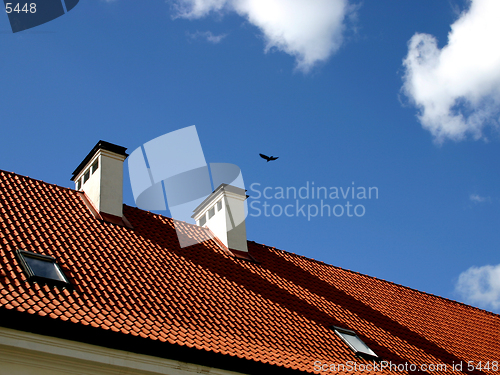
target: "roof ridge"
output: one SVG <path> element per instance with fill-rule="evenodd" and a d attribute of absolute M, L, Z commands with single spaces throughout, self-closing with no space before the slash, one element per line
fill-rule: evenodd
<path fill-rule="evenodd" d="M 377 277 L 373 276 L 349 269 L 334 265 L 312 258 L 285 250 L 263 244 L 258 243 L 254 241 L 248 241 L 260 245 L 264 247 L 296 256 L 302 258 L 331 267 L 344 271 L 367 277 L 373 279 L 388 283 L 394 285 L 398 286 L 423 294 L 433 297 L 439 298 L 449 302 L 458 304 L 463 306 L 469 308 L 475 309 L 492 315 L 500 318 L 500 315 L 490 311 L 458 301 L 431 293 L 423 291 L 401 284 L 392 281 Z"/>
<path fill-rule="evenodd" d="M 136 209 L 141 211 L 147 213 L 154 215 L 159 216 L 168 220 L 175 230 L 174 221 L 176 221 L 180 223 L 192 226 L 199 227 L 195 224 L 189 223 L 185 221 L 179 220 L 175 220 L 175 219 L 168 216 L 163 215 L 152 211 L 142 209 L 136 206 L 131 206 L 125 203 L 123 203 L 123 205 L 133 209 Z"/>

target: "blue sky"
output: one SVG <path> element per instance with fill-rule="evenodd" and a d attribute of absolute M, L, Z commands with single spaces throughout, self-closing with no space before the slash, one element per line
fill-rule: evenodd
<path fill-rule="evenodd" d="M 500 104 L 500 60 L 497 46 L 499 6 L 497 0 L 402 1 L 278 0 L 263 2 L 252 0 L 109 1 L 89 0 L 80 2 L 71 12 L 49 23 L 13 35 L 6 15 L 0 18 L 0 42 L 1 50 L 0 101 L 1 127 L 0 168 L 71 188 L 71 173 L 99 139 L 125 146 L 131 151 L 157 136 L 195 124 L 208 162 L 228 162 L 240 167 L 254 207 L 297 205 L 295 199 L 255 198 L 264 188 L 316 186 L 333 187 L 377 187 L 379 199 L 349 200 L 352 205 L 363 204 L 364 216 L 315 217 L 259 215 L 251 208 L 247 220 L 248 239 L 500 313 L 500 193 L 500 155 L 498 125 Z M 124 183 L 125 203 L 135 205 L 126 170 Z M 279 156 L 279 160 L 267 164 L 258 153 Z M 325 205 L 346 205 L 349 198 L 324 201 Z M 311 205 L 321 206 L 320 199 L 300 200 L 299 205 Z"/>

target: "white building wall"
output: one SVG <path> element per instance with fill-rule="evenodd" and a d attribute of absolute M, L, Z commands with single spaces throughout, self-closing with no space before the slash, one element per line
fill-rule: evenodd
<path fill-rule="evenodd" d="M 0 327 L 0 375 L 67 375 L 71 374 L 86 375 L 130 375 L 134 374 L 149 375 L 159 374 L 180 375 L 210 374 L 219 375 L 235 375 L 239 373 L 183 362 L 144 355 L 61 339 Z"/>

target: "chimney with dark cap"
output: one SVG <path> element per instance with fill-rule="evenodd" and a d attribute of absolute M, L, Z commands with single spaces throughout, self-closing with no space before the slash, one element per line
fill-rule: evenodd
<path fill-rule="evenodd" d="M 75 189 L 79 191 L 83 191 L 96 209 L 102 214 L 112 215 L 121 218 L 123 214 L 123 162 L 127 157 L 126 148 L 100 140 L 75 170 L 71 179 L 75 184 Z"/>

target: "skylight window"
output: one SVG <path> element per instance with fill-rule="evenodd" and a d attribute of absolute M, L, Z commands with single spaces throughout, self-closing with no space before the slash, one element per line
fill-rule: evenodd
<path fill-rule="evenodd" d="M 18 255 L 22 265 L 30 281 L 38 281 L 63 286 L 69 286 L 69 282 L 53 257 L 22 250 L 18 250 Z"/>
<path fill-rule="evenodd" d="M 213 217 L 215 214 L 215 206 L 213 207 L 210 209 L 209 208 L 208 215 L 209 219 Z"/>
<path fill-rule="evenodd" d="M 368 356 L 373 358 L 377 358 L 378 356 L 359 338 L 355 332 L 350 330 L 334 326 L 333 328 L 338 336 L 358 355 L 363 355 Z"/>
<path fill-rule="evenodd" d="M 221 199 L 218 203 L 217 201 L 217 211 L 220 211 L 222 208 L 222 201 Z"/>

